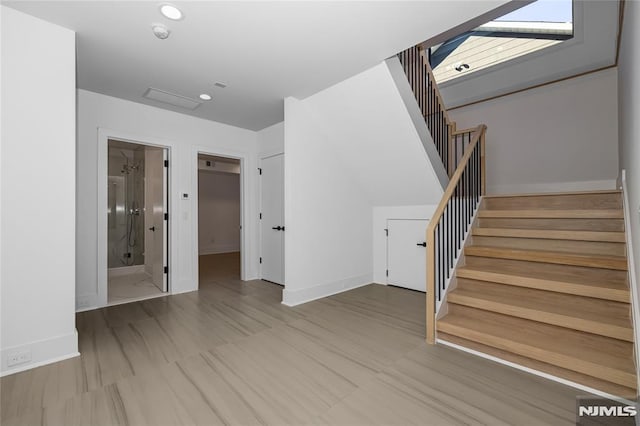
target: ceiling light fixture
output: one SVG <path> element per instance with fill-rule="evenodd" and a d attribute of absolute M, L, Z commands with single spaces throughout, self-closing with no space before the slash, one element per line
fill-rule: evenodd
<path fill-rule="evenodd" d="M 155 36 L 160 39 L 163 40 L 168 38 L 170 34 L 170 30 L 164 25 L 162 24 L 152 24 L 152 30 Z"/>
<path fill-rule="evenodd" d="M 212 99 L 211 95 L 204 93 L 202 94 L 200 94 L 199 97 L 200 99 L 206 101 L 210 101 Z"/>
<path fill-rule="evenodd" d="M 183 17 L 183 15 L 180 9 L 179 9 L 175 6 L 171 4 L 162 4 L 160 7 L 160 12 L 167 18 L 173 20 L 181 20 Z"/>

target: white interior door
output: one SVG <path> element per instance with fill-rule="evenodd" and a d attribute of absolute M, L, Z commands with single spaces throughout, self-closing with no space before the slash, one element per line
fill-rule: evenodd
<path fill-rule="evenodd" d="M 422 219 L 411 220 L 399 219 L 388 219 L 387 224 L 388 229 L 387 248 L 387 264 L 388 274 L 387 283 L 398 286 L 415 290 L 426 291 L 426 254 L 425 237 L 428 220 Z"/>
<path fill-rule="evenodd" d="M 167 254 L 168 222 L 164 217 L 167 210 L 167 168 L 163 166 L 167 156 L 166 149 L 147 147 L 145 153 L 145 270 L 151 277 L 152 282 L 165 293 L 168 287 L 167 278 L 164 268 L 167 264 Z"/>
<path fill-rule="evenodd" d="M 284 169 L 284 154 L 274 156 L 262 159 L 261 164 L 261 274 L 262 279 L 284 285 Z"/>

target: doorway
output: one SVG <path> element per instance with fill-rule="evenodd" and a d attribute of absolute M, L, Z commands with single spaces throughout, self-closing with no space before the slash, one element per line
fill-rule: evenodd
<path fill-rule="evenodd" d="M 161 296 L 168 292 L 168 190 L 168 149 L 117 140 L 109 139 L 107 149 L 108 156 L 107 173 L 107 304 L 112 305 Z"/>
<path fill-rule="evenodd" d="M 206 284 L 235 281 L 241 278 L 241 233 L 242 213 L 241 190 L 241 161 L 238 159 L 199 153 L 198 158 L 198 262 L 199 283 L 201 287 Z"/>

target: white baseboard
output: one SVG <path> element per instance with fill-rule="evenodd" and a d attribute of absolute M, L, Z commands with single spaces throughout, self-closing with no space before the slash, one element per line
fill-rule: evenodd
<path fill-rule="evenodd" d="M 616 179 L 610 179 L 606 180 L 596 180 L 588 181 L 566 182 L 536 183 L 526 184 L 514 184 L 492 185 L 488 188 L 488 195 L 511 194 L 528 194 L 543 193 L 584 191 L 616 189 Z"/>
<path fill-rule="evenodd" d="M 228 245 L 219 245 L 199 248 L 198 255 L 203 255 L 220 254 L 229 253 L 240 252 L 240 246 L 237 244 L 232 244 Z"/>
<path fill-rule="evenodd" d="M 283 299 L 282 304 L 289 306 L 294 306 L 322 298 L 353 289 L 373 283 L 372 273 L 359 276 L 353 277 L 308 288 L 296 290 L 287 289 L 287 284 L 283 292 Z"/>
<path fill-rule="evenodd" d="M 77 356 L 79 356 L 77 331 L 75 329 L 72 333 L 26 344 L 3 349 L 0 352 L 0 377 L 16 373 Z M 24 351 L 30 351 L 31 355 L 31 361 L 21 364 L 9 367 L 7 364 L 7 359 L 10 354 Z"/>
<path fill-rule="evenodd" d="M 116 277 L 126 275 L 145 272 L 145 265 L 144 264 L 140 265 L 136 265 L 123 267 L 112 268 L 108 268 L 108 278 Z"/>

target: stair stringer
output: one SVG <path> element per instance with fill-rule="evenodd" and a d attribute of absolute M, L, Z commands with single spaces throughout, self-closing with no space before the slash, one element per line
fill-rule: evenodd
<path fill-rule="evenodd" d="M 628 266 L 628 279 L 631 296 L 631 310 L 632 324 L 634 332 L 634 358 L 636 371 L 640 371 L 640 297 L 638 293 L 638 285 L 635 274 L 635 260 L 631 232 L 631 208 L 628 197 L 628 192 L 626 182 L 626 171 L 622 169 L 621 178 L 621 182 L 623 209 L 625 228 L 626 251 Z M 637 376 L 638 389 L 640 389 L 640 373 Z"/>
<path fill-rule="evenodd" d="M 438 180 L 443 189 L 446 188 L 449 182 L 449 178 L 446 171 L 421 111 L 403 68 L 398 58 L 394 56 L 385 61 L 395 85 L 424 148 L 429 160 L 432 165 Z"/>

